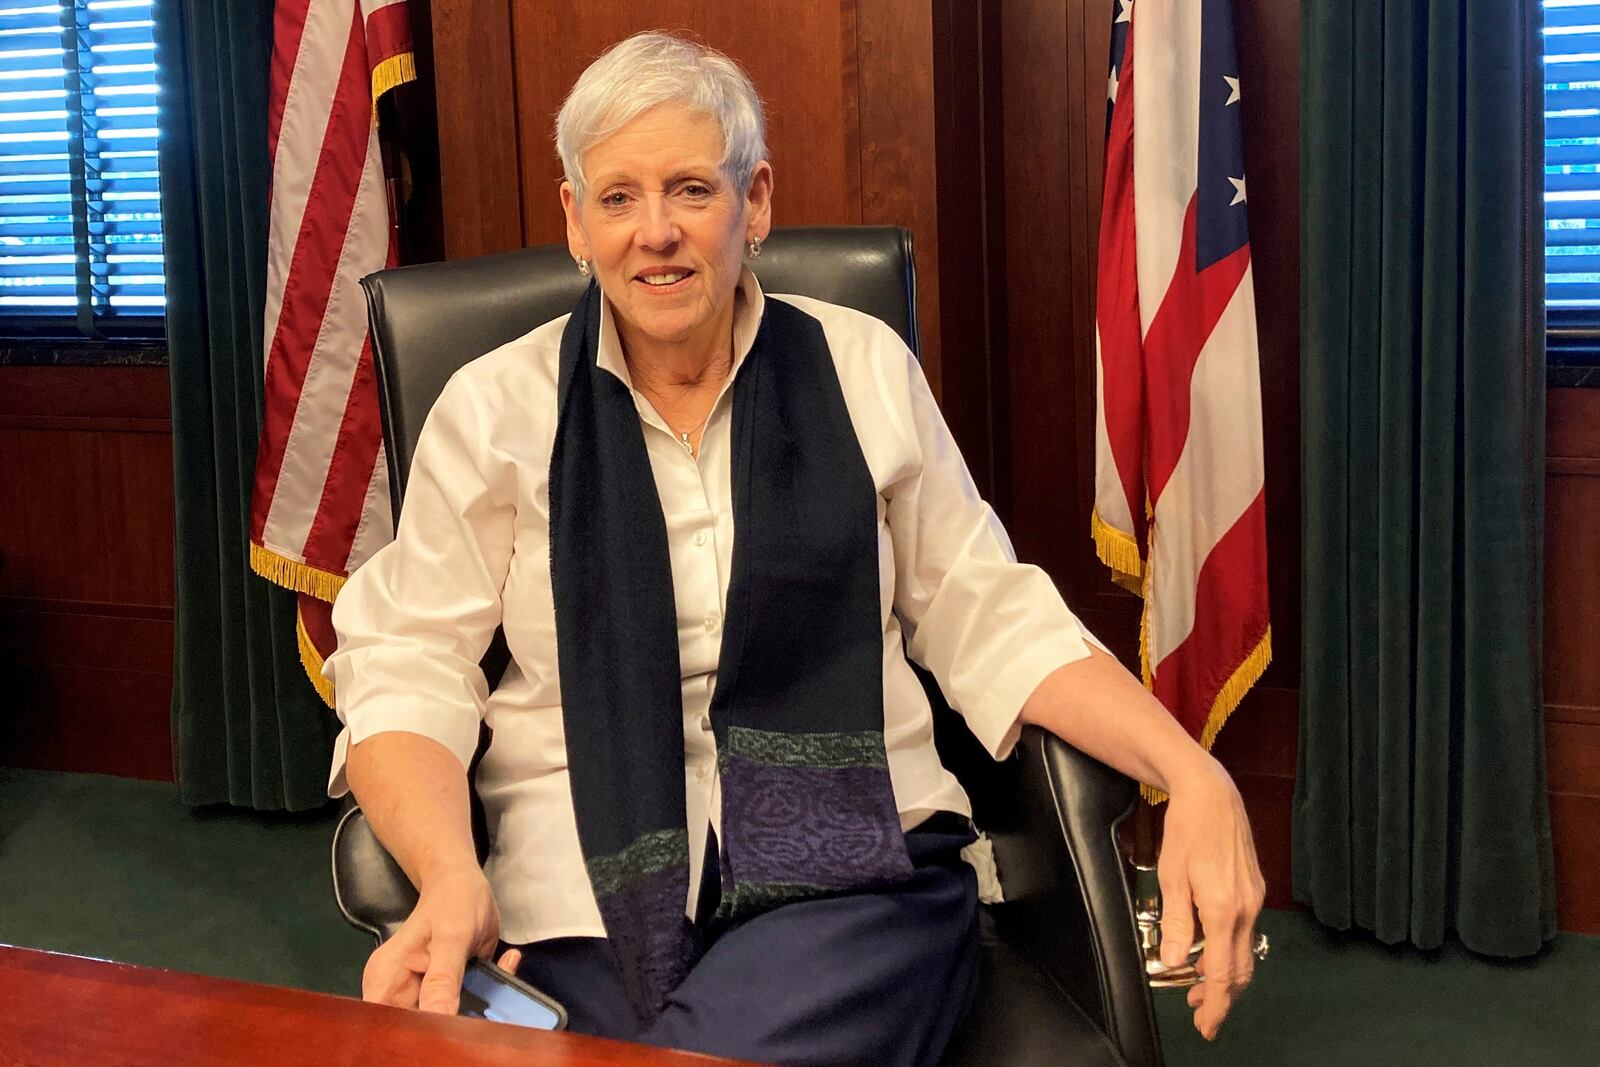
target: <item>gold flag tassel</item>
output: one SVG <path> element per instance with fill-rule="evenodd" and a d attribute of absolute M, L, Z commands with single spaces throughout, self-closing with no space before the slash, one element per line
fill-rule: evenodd
<path fill-rule="evenodd" d="M 1107 523 L 1095 508 L 1091 517 L 1091 529 L 1098 559 L 1111 570 L 1112 581 L 1136 595 L 1142 595 L 1141 583 L 1145 568 L 1137 540 L 1133 535 Z"/>
<path fill-rule="evenodd" d="M 301 662 L 309 680 L 323 701 L 330 709 L 335 707 L 334 686 L 322 674 L 324 660 L 305 627 L 302 613 L 297 609 L 296 629 Z"/>
<path fill-rule="evenodd" d="M 345 576 L 317 568 L 303 562 L 290 559 L 252 542 L 250 546 L 250 565 L 255 573 L 279 586 L 332 603 L 347 580 Z M 323 659 L 305 627 L 303 616 L 297 606 L 296 629 L 300 659 L 311 684 L 328 707 L 334 708 L 334 686 L 322 676 Z"/>
<path fill-rule="evenodd" d="M 379 62 L 372 72 L 372 98 L 375 109 L 378 100 L 386 93 L 402 84 L 413 81 L 418 77 L 413 52 L 404 52 Z"/>

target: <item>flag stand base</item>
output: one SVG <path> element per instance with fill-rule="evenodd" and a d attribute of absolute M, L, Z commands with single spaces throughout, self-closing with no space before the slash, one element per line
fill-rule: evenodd
<path fill-rule="evenodd" d="M 1139 939 L 1148 983 L 1152 989 L 1189 988 L 1202 980 L 1195 966 L 1204 947 L 1204 938 L 1198 938 L 1183 963 L 1174 967 L 1167 967 L 1160 959 L 1161 894 L 1155 866 L 1132 861 L 1135 913 Z"/>
<path fill-rule="evenodd" d="M 1166 967 L 1160 958 L 1162 900 L 1157 870 L 1165 812 L 1142 798 L 1131 817 L 1124 821 L 1119 832 L 1121 850 L 1131 870 L 1131 885 L 1139 942 L 1143 956 L 1147 980 L 1152 989 L 1188 988 L 1202 981 L 1195 967 L 1204 944 L 1203 938 L 1197 938 L 1186 960 L 1176 967 Z"/>

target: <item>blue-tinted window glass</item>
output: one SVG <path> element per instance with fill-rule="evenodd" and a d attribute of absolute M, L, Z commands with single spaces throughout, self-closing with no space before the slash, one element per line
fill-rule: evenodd
<path fill-rule="evenodd" d="M 60 321 L 92 333 L 90 325 L 114 331 L 117 322 L 159 319 L 165 308 L 164 265 L 157 162 L 158 104 L 151 0 L 0 0 L 0 318 L 12 325 Z"/>

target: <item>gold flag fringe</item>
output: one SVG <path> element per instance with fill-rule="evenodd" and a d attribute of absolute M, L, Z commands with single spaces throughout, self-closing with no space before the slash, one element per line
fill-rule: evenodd
<path fill-rule="evenodd" d="M 305 627 L 302 615 L 297 609 L 296 628 L 301 662 L 311 683 L 323 701 L 330 709 L 335 707 L 334 685 L 322 675 L 324 661 Z"/>
<path fill-rule="evenodd" d="M 1257 645 L 1235 670 L 1221 689 L 1214 701 L 1202 734 L 1201 744 L 1208 751 L 1212 748 L 1217 736 L 1245 695 L 1261 677 L 1272 660 L 1271 639 L 1271 628 L 1269 624 Z"/>
<path fill-rule="evenodd" d="M 255 573 L 276 584 L 298 593 L 306 594 L 331 603 L 347 580 L 344 576 L 289 559 L 252 542 L 249 547 L 251 568 Z M 329 708 L 334 707 L 334 686 L 322 676 L 323 659 L 305 628 L 303 619 L 297 607 L 296 628 L 300 659 L 309 681 Z"/>
<path fill-rule="evenodd" d="M 1142 557 L 1135 536 L 1108 524 L 1095 508 L 1091 516 L 1091 530 L 1098 558 L 1111 570 L 1114 582 L 1141 597 L 1139 652 L 1141 680 L 1147 689 L 1153 689 L 1153 674 L 1149 654 L 1150 608 L 1153 570 Z M 1200 738 L 1202 747 L 1210 751 L 1220 731 L 1246 694 L 1260 678 L 1271 661 L 1271 629 L 1269 625 L 1257 644 L 1232 673 L 1215 697 Z M 1150 785 L 1141 784 L 1141 795 L 1152 804 L 1161 804 L 1169 798 L 1166 793 Z"/>
<path fill-rule="evenodd" d="M 1144 565 L 1137 542 L 1133 535 L 1108 524 L 1095 509 L 1091 517 L 1091 529 L 1099 559 L 1117 575 L 1128 576 L 1136 580 L 1143 577 Z M 1139 592 L 1136 585 L 1131 591 Z"/>
<path fill-rule="evenodd" d="M 1259 680 L 1272 660 L 1271 629 L 1269 624 L 1260 640 L 1234 671 L 1218 692 L 1203 728 L 1200 744 L 1209 752 L 1212 748 L 1219 733 L 1247 693 Z M 1167 794 L 1148 785 L 1141 785 L 1141 794 L 1152 804 L 1160 804 L 1168 799 Z M 1141 659 L 1144 660 L 1144 650 L 1141 646 Z"/>
<path fill-rule="evenodd" d="M 378 101 L 384 94 L 402 84 L 415 80 L 417 73 L 413 52 L 403 52 L 382 61 L 372 70 L 372 102 L 375 110 Z"/>
<path fill-rule="evenodd" d="M 290 559 L 252 542 L 250 546 L 250 563 L 253 571 L 267 580 L 296 592 L 307 594 L 332 603 L 347 580 L 345 576 L 317 568 L 303 562 Z"/>

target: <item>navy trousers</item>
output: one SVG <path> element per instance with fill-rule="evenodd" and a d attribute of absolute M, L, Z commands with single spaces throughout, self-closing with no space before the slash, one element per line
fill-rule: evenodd
<path fill-rule="evenodd" d="M 936 1065 L 974 998 L 978 969 L 976 879 L 958 852 L 974 839 L 968 819 L 941 812 L 905 835 L 915 877 L 891 889 L 790 903 L 736 925 L 707 931 L 711 944 L 655 1021 L 641 1032 L 626 996 L 614 956 L 602 938 L 565 938 L 525 945 L 518 976 L 564 1003 L 574 1032 L 771 1064 L 819 1067 L 866 1064 L 875 1067 L 930 1067 Z"/>

